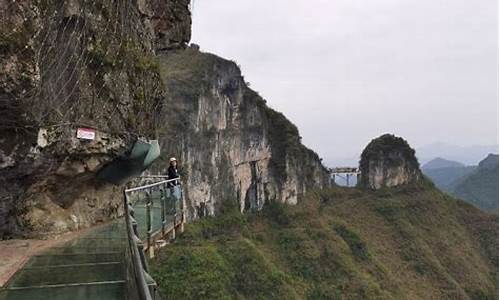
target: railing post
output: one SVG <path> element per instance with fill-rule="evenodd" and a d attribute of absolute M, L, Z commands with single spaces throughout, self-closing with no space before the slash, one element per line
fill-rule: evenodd
<path fill-rule="evenodd" d="M 183 193 L 183 188 L 182 184 L 179 179 L 180 193 L 180 200 L 179 198 L 180 203 L 181 217 L 180 232 L 182 233 L 184 232 L 185 214 L 185 209 Z"/>
<path fill-rule="evenodd" d="M 165 234 L 166 217 L 165 204 L 165 195 L 164 188 L 161 188 L 160 191 L 160 199 L 161 209 L 161 213 L 162 229 L 161 227 L 162 233 L 162 238 L 164 238 Z"/>
<path fill-rule="evenodd" d="M 152 300 L 155 300 L 156 298 L 157 284 L 154 279 L 150 276 L 148 272 L 144 272 L 144 274 L 148 287 Z"/>
<path fill-rule="evenodd" d="M 146 219 L 147 239 L 147 244 L 146 248 L 148 253 L 151 258 L 154 257 L 154 249 L 152 249 L 151 244 L 152 225 L 151 206 L 152 203 L 151 198 L 150 192 L 146 192 Z"/>
<path fill-rule="evenodd" d="M 177 212 L 177 202 L 176 185 L 173 185 L 171 188 L 171 197 L 173 201 L 172 202 L 173 213 L 174 219 L 174 224 L 175 224 Z"/>
<path fill-rule="evenodd" d="M 153 231 L 160 233 L 158 228 L 153 226 L 155 193 L 160 192 L 160 197 L 159 197 L 161 213 L 161 233 L 165 239 L 175 239 L 177 230 L 183 232 L 185 220 L 185 207 L 182 186 L 179 178 L 174 180 L 164 180 L 160 182 L 124 190 L 124 201 L 126 213 L 127 232 L 130 252 L 132 259 L 132 266 L 137 284 L 137 291 L 141 300 L 154 300 L 158 295 L 158 289 L 153 279 L 147 274 L 148 270 L 147 255 L 152 258 L 155 256 L 155 245 Z M 146 236 L 139 236 L 137 221 L 143 218 L 135 220 L 135 216 L 139 217 L 139 211 L 137 206 L 134 213 L 134 206 L 138 204 L 145 204 L 146 221 Z M 145 194 L 145 198 L 139 198 L 133 201 L 129 198 L 130 194 L 138 193 Z M 169 237 L 167 231 L 170 227 L 172 212 L 173 214 L 173 228 Z M 175 182 L 174 188 L 168 186 Z M 164 178 L 164 176 L 158 176 L 158 178 Z"/>
<path fill-rule="evenodd" d="M 128 247 L 131 259 L 132 269 L 134 273 L 134 277 L 136 277 L 131 280 L 135 280 L 137 284 L 135 291 L 138 293 L 139 299 L 149 300 L 153 300 L 152 297 L 149 286 L 145 278 L 145 272 L 142 270 L 147 270 L 147 264 L 144 257 L 144 248 L 141 241 L 133 232 L 133 223 L 137 223 L 132 217 L 133 212 L 132 208 L 129 204 L 127 193 L 128 192 L 124 191 L 125 219 L 127 229 Z"/>
<path fill-rule="evenodd" d="M 173 216 L 173 227 L 171 236 L 171 240 L 174 240 L 176 237 L 176 233 L 177 215 L 177 195 L 176 191 L 177 185 L 175 185 L 171 188 L 172 190 Z M 177 184 L 177 181 L 175 181 L 175 184 Z"/>

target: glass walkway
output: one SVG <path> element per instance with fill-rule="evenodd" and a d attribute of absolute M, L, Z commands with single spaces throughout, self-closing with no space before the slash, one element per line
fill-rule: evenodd
<path fill-rule="evenodd" d="M 182 206 L 180 185 L 173 187 L 168 187 L 164 185 L 154 185 L 143 189 L 130 193 L 128 210 L 130 214 L 107 225 L 98 227 L 83 235 L 70 241 L 34 256 L 11 278 L 6 287 L 0 290 L 0 300 L 36 300 L 40 299 L 63 300 L 77 300 L 154 299 L 154 295 L 140 295 L 137 291 L 136 274 L 143 274 L 143 270 L 147 270 L 146 260 L 142 249 L 154 251 L 156 235 L 163 239 L 167 231 L 166 227 L 174 228 L 178 222 L 182 222 L 181 213 Z M 134 262 L 134 254 L 139 257 L 138 252 L 142 253 L 142 267 Z M 127 228 L 135 228 L 137 239 L 127 233 Z M 135 272 L 140 268 L 140 273 Z M 147 282 L 151 280 L 146 277 Z"/>

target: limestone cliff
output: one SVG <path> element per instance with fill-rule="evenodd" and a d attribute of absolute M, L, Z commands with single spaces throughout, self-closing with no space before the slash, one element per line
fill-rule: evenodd
<path fill-rule="evenodd" d="M 328 182 L 328 175 L 317 154 L 302 145 L 297 128 L 280 113 L 269 108 L 261 97 L 247 86 L 236 63 L 199 51 L 195 46 L 185 50 L 180 50 L 160 57 L 160 69 L 167 97 L 165 108 L 166 123 L 165 132 L 160 135 L 166 159 L 156 163 L 155 170 L 160 172 L 166 168 L 168 156 L 177 156 L 180 160 L 186 185 L 185 187 L 190 219 L 205 214 L 214 214 L 225 200 L 237 199 L 241 211 L 261 209 L 266 202 L 273 201 L 295 204 L 307 190 L 322 187 Z"/>
<path fill-rule="evenodd" d="M 161 1 L 157 0 L 105 1 L 70 0 L 66 1 L 0 1 L 0 239 L 20 235 L 41 235 L 79 229 L 120 215 L 121 188 L 97 181 L 94 176 L 103 166 L 129 150 L 134 141 L 140 137 L 160 139 L 164 158 L 172 155 L 179 156 L 183 169 L 190 218 L 217 212 L 224 199 L 238 199 L 242 211 L 261 208 L 267 200 L 295 203 L 308 188 L 321 187 L 326 181 L 327 175 L 317 155 L 301 145 L 297 128 L 281 114 L 268 108 L 260 97 L 247 87 L 236 64 L 192 49 L 184 50 L 191 36 L 189 0 Z M 76 139 L 76 127 L 91 127 L 97 130 L 97 138 L 90 142 Z M 163 171 L 166 166 L 165 159 L 156 165 L 152 172 Z"/>
<path fill-rule="evenodd" d="M 161 104 L 164 97 L 155 56 L 156 50 L 183 48 L 190 39 L 190 23 L 189 0 L 164 1 L 148 0 L 114 1 L 110 0 L 96 1 L 73 0 L 67 1 L 20 1 L 0 0 L 0 239 L 17 234 L 33 232 L 57 232 L 76 229 L 117 216 L 121 201 L 119 189 L 94 181 L 95 172 L 121 152 L 127 151 L 134 139 L 140 136 L 151 138 L 155 136 L 161 116 L 154 113 Z M 75 127 L 81 125 L 98 129 L 98 137 L 93 143 L 84 143 L 75 139 Z M 52 141 L 39 143 L 39 135 L 43 141 L 47 133 Z"/>
<path fill-rule="evenodd" d="M 392 187 L 420 182 L 423 178 L 415 152 L 404 139 L 395 136 L 391 134 L 385 134 L 372 140 L 366 147 L 362 153 L 360 163 L 361 178 L 359 184 L 360 186 L 372 189 L 379 189 L 385 187 Z"/>

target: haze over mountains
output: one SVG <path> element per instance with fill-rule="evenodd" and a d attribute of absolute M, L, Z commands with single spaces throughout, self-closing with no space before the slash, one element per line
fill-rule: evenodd
<path fill-rule="evenodd" d="M 460 163 L 464 165 L 476 165 L 490 153 L 498 154 L 498 145 L 473 145 L 461 146 L 440 142 L 434 143 L 418 147 L 416 147 L 416 154 L 419 161 L 422 166 L 434 159 L 439 158 Z M 334 157 L 332 156 L 326 156 L 324 160 L 327 166 L 333 167 L 340 166 L 357 166 L 360 153 L 353 153 L 349 155 L 344 156 L 340 155 Z"/>
<path fill-rule="evenodd" d="M 429 170 L 433 170 L 443 168 L 458 168 L 465 167 L 465 165 L 459 162 L 454 161 L 445 159 L 440 157 L 438 157 L 426 163 L 423 167 Z"/>
<path fill-rule="evenodd" d="M 476 166 L 467 166 L 458 162 L 439 158 L 434 159 L 422 166 L 422 170 L 440 189 L 468 202 L 488 212 L 498 213 L 499 196 L 498 191 L 499 187 L 498 184 L 499 164 L 498 155 L 490 154 Z"/>
<path fill-rule="evenodd" d="M 416 148 L 417 156 L 421 164 L 423 164 L 437 157 L 440 157 L 459 162 L 466 165 L 476 165 L 490 153 L 498 154 L 498 145 L 480 145 L 460 146 L 439 142 Z"/>
<path fill-rule="evenodd" d="M 498 213 L 499 203 L 499 188 L 498 184 L 499 180 L 499 156 L 490 154 L 488 157 L 481 161 L 476 169 L 468 175 L 458 179 L 451 187 L 451 193 L 456 196 L 467 201 L 484 210 L 490 212 Z"/>
<path fill-rule="evenodd" d="M 425 174 L 432 179 L 432 180 L 441 190 L 446 191 L 451 191 L 453 183 L 460 178 L 469 174 L 475 170 L 476 166 L 467 166 L 459 162 L 448 160 L 439 157 L 430 161 L 422 166 L 422 169 Z"/>

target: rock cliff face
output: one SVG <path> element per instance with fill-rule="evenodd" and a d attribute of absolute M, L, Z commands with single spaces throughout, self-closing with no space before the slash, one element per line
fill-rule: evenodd
<path fill-rule="evenodd" d="M 392 187 L 419 182 L 424 178 L 420 170 L 418 161 L 415 156 L 415 152 L 404 139 L 390 134 L 384 134 L 370 142 L 364 150 L 361 156 L 360 165 L 361 176 L 359 185 L 366 188 L 375 189 L 379 189 L 385 187 Z"/>
<path fill-rule="evenodd" d="M 171 155 L 179 156 L 183 167 L 190 218 L 216 213 L 225 199 L 238 199 L 241 210 L 260 209 L 267 200 L 296 203 L 305 190 L 325 184 L 327 175 L 316 154 L 301 145 L 297 129 L 283 115 L 268 108 L 260 97 L 246 86 L 238 68 L 234 63 L 192 49 L 184 50 L 190 38 L 191 22 L 188 0 L 162 1 L 157 0 L 105 1 L 70 0 L 66 1 L 0 1 L 0 239 L 20 235 L 41 235 L 78 229 L 119 216 L 121 200 L 120 188 L 96 181 L 96 172 L 117 156 L 127 151 L 138 137 L 161 139 L 164 159 Z M 95 128 L 98 136 L 91 143 L 76 139 L 76 128 L 82 126 Z M 157 163 L 153 172 L 165 170 L 166 164 L 164 160 Z"/>
<path fill-rule="evenodd" d="M 273 201 L 295 204 L 308 189 L 323 187 L 328 181 L 328 175 L 317 154 L 302 145 L 297 128 L 280 113 L 269 108 L 261 97 L 247 86 L 238 67 L 235 63 L 210 54 L 199 52 L 195 46 L 189 49 L 177 51 L 160 57 L 160 69 L 167 96 L 164 114 L 168 124 L 162 137 L 162 147 L 165 151 L 165 158 L 156 164 L 156 171 L 161 171 L 166 168 L 168 156 L 173 155 L 179 158 L 185 178 L 189 217 L 194 218 L 207 214 L 215 214 L 224 201 L 237 199 L 241 211 L 261 209 L 266 202 Z"/>
<path fill-rule="evenodd" d="M 154 52 L 164 49 L 183 48 L 190 38 L 190 23 L 189 0 L 163 1 L 158 0 L 104 1 L 71 0 L 67 1 L 20 1 L 0 0 L 0 239 L 17 234 L 43 231 L 58 232 L 90 225 L 116 216 L 121 202 L 117 188 L 94 181 L 95 172 L 119 153 L 126 151 L 136 136 L 155 137 L 161 115 L 155 114 L 164 97 Z M 82 143 L 75 139 L 75 129 L 78 124 L 99 129 L 98 139 L 91 143 Z M 58 138 L 43 148 L 38 142 L 39 132 L 52 134 Z"/>

